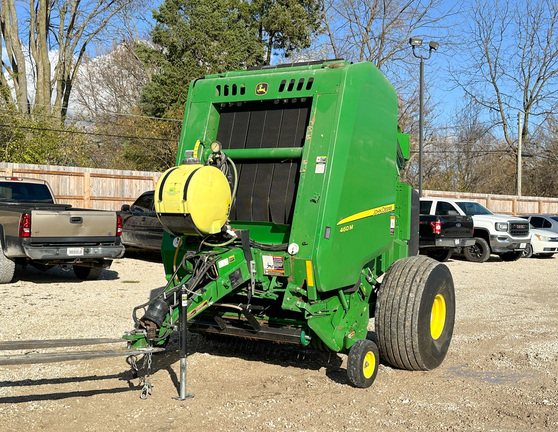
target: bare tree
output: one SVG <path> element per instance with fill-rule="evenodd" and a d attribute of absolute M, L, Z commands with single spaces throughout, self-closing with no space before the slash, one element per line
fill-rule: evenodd
<path fill-rule="evenodd" d="M 380 70 L 402 63 L 408 63 L 411 59 L 408 41 L 410 36 L 423 35 L 427 37 L 436 29 L 437 36 L 441 37 L 444 30 L 443 20 L 448 16 L 448 12 L 442 13 L 440 7 L 444 0 L 323 0 L 324 18 L 324 26 L 325 32 L 330 42 L 332 51 L 335 57 L 356 61 L 372 61 Z"/>
<path fill-rule="evenodd" d="M 494 2 L 472 0 L 465 20 L 467 24 L 462 31 L 462 39 L 467 41 L 456 54 L 452 74 L 456 83 L 462 88 L 465 93 L 488 112 L 494 125 L 498 125 L 507 146 L 511 151 L 517 154 L 517 139 L 516 128 L 518 111 L 523 113 L 524 119 L 522 131 L 523 142 L 528 142 L 529 128 L 535 117 L 544 115 L 552 110 L 557 105 L 558 65 L 558 4 L 552 0 L 533 0 L 526 2 L 512 2 L 508 0 L 498 0 Z"/>
<path fill-rule="evenodd" d="M 89 117 L 94 117 L 106 114 L 113 114 L 130 113 L 138 106 L 142 89 L 150 81 L 150 74 L 145 65 L 138 57 L 136 53 L 137 42 L 130 40 L 113 46 L 109 52 L 104 51 L 92 58 L 86 57 L 75 82 L 72 100 L 77 110 Z"/>
<path fill-rule="evenodd" d="M 10 91 L 2 93 L 6 102 L 14 102 L 21 113 L 47 113 L 61 119 L 66 115 L 70 97 L 78 72 L 90 43 L 100 36 L 110 22 L 120 13 L 130 12 L 130 4 L 139 4 L 140 0 L 92 0 L 88 1 L 74 0 L 29 0 L 26 8 L 15 5 L 15 0 L 1 0 L 0 17 L 0 30 L 6 55 L 2 57 L 0 85 L 13 91 L 13 99 Z M 9 79 L 5 79 L 3 72 L 7 72 Z M 21 28 L 21 23 L 26 23 L 27 28 Z M 21 38 L 23 34 L 28 35 L 26 39 Z"/>

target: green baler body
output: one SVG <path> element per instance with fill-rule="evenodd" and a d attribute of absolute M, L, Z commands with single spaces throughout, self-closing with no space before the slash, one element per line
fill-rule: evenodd
<path fill-rule="evenodd" d="M 230 227 L 249 231 L 250 240 L 267 245 L 290 244 L 290 252 L 251 247 L 256 273 L 251 275 L 245 252 L 238 244 L 201 249 L 219 254 L 218 279 L 205 285 L 203 294 L 190 299 L 188 319 L 193 323 L 210 319 L 209 309 L 216 303 L 239 302 L 248 294 L 250 282 L 257 284 L 245 303 L 260 302 L 263 312 L 255 317 L 275 328 L 283 326 L 300 332 L 300 342 L 345 352 L 357 340 L 365 338 L 375 298 L 374 290 L 377 278 L 396 260 L 407 256 L 410 236 L 411 188 L 399 180 L 399 172 L 409 152 L 408 139 L 397 131 L 397 99 L 394 89 L 372 64 L 335 61 L 318 64 L 226 73 L 207 76 L 191 83 L 178 151 L 177 165 L 194 155 L 204 164 L 211 153 L 209 144 L 218 139 L 223 146 L 223 152 L 239 166 L 240 176 L 238 195 L 231 214 Z M 168 280 L 186 250 L 198 250 L 200 239 L 184 238 L 177 251 L 176 236 L 165 234 L 162 249 Z M 176 281 L 189 277 L 187 273 L 179 271 Z M 177 322 L 177 309 L 166 325 Z"/>

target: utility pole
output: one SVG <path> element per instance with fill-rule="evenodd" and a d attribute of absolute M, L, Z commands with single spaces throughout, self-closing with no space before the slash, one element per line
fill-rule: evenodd
<path fill-rule="evenodd" d="M 518 139 L 517 162 L 517 196 L 522 196 L 522 113 L 518 111 Z"/>

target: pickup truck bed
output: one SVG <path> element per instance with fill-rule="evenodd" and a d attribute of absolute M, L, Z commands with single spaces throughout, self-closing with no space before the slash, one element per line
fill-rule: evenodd
<path fill-rule="evenodd" d="M 47 183 L 42 180 L 18 178 L 0 178 L 0 284 L 11 281 L 16 263 L 24 265 L 31 264 L 44 270 L 58 264 L 72 265 L 76 276 L 81 279 L 93 279 L 99 276 L 103 268 L 109 267 L 113 259 L 123 255 L 124 249 L 120 239 L 121 221 L 115 212 L 72 208 L 69 204 L 54 204 L 54 198 Z"/>
<path fill-rule="evenodd" d="M 452 215 L 429 215 L 421 214 L 419 224 L 419 244 L 420 252 L 440 261 L 446 261 L 451 255 L 455 248 L 465 247 L 474 245 L 475 241 L 473 237 L 473 220 L 470 216 Z"/>

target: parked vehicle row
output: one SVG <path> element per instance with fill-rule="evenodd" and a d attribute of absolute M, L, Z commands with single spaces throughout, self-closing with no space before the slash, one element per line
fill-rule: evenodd
<path fill-rule="evenodd" d="M 442 261 L 449 259 L 453 253 L 462 253 L 467 260 L 475 262 L 485 262 L 493 253 L 505 261 L 513 261 L 522 257 L 550 257 L 558 252 L 558 216 L 544 215 L 528 215 L 519 217 L 495 214 L 476 201 L 461 199 L 435 198 L 420 198 L 419 243 L 420 253 Z M 164 229 L 158 219 L 154 207 L 154 191 L 147 191 L 140 195 L 132 205 L 123 205 L 120 213 L 123 223 L 122 241 L 126 246 L 144 249 L 159 250 Z"/>

